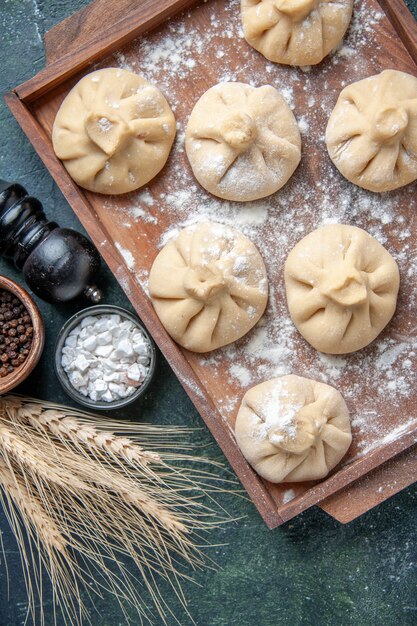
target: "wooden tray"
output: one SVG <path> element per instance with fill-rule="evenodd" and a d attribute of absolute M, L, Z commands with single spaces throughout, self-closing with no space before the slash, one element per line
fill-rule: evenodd
<path fill-rule="evenodd" d="M 8 105 L 147 326 L 270 528 L 285 522 L 316 503 L 342 522 L 349 521 L 417 479 L 415 448 L 417 433 L 417 403 L 412 391 L 417 371 L 415 325 L 416 280 L 411 271 L 416 263 L 417 206 L 415 185 L 380 197 L 350 185 L 331 167 L 322 139 L 328 115 L 343 85 L 390 67 L 417 74 L 417 25 L 401 0 L 360 0 L 355 6 L 355 18 L 341 51 L 315 68 L 296 69 L 270 64 L 239 37 L 238 1 L 209 0 L 205 3 L 188 0 L 119 0 L 113 8 L 109 27 L 107 0 L 98 0 L 46 34 L 48 67 L 6 96 Z M 146 277 L 165 232 L 179 223 L 206 213 L 224 221 L 235 221 L 253 239 L 265 256 L 272 288 L 269 308 L 264 323 L 234 345 L 207 355 L 195 355 L 179 348 L 164 332 L 146 294 Z M 84 191 L 74 184 L 53 153 L 50 136 L 55 113 L 67 92 L 95 63 L 97 68 L 117 64 L 133 68 L 159 84 L 174 107 L 180 126 L 179 138 L 165 170 L 145 190 L 113 199 Z M 282 264 L 289 249 L 306 233 L 324 220 L 336 218 L 361 226 L 377 236 L 398 259 L 403 281 L 397 313 L 387 330 L 367 349 L 346 357 L 321 357 L 298 336 L 288 319 L 282 283 Z M 282 191 L 250 207 L 216 201 L 196 185 L 182 148 L 183 125 L 199 95 L 221 79 L 274 84 L 293 105 L 303 132 L 303 161 L 295 175 Z M 233 437 L 233 425 L 239 402 L 246 388 L 272 375 L 291 371 L 335 384 L 347 398 L 353 420 L 354 442 L 348 455 L 332 475 L 318 484 L 273 485 L 258 478 L 241 454 Z"/>

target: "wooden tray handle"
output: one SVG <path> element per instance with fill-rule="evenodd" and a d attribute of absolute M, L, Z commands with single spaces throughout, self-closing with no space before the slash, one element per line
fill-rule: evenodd
<path fill-rule="evenodd" d="M 417 480 L 417 448 L 413 447 L 402 453 L 344 489 L 320 503 L 321 508 L 342 523 L 346 524 L 411 484 Z M 109 11 L 109 0 L 94 0 L 93 2 L 55 26 L 45 34 L 45 47 L 47 63 L 53 63 L 69 53 L 76 51 L 91 41 L 99 40 L 120 21 L 128 17 L 134 20 L 137 13 L 141 13 L 147 5 L 151 6 L 156 0 L 119 0 L 113 3 Z M 402 0 L 378 0 L 397 30 L 407 48 L 417 63 L 412 42 L 417 42 L 417 24 Z"/>

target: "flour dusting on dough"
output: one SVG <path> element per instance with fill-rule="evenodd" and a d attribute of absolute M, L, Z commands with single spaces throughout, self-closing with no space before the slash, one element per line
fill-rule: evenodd
<path fill-rule="evenodd" d="M 107 61 L 140 73 L 159 86 L 176 112 L 179 132 L 167 167 L 161 175 L 161 182 L 130 194 L 125 209 L 120 208 L 120 201 L 106 200 L 106 204 L 122 225 L 130 211 L 136 211 L 132 228 L 123 230 L 132 238 L 132 251 L 137 238 L 147 235 L 155 251 L 145 257 L 139 251 L 135 258 L 135 277 L 145 290 L 150 266 L 159 249 L 184 226 L 207 219 L 236 227 L 251 239 L 263 256 L 272 288 L 266 314 L 249 334 L 234 344 L 209 354 L 195 357 L 201 380 L 222 391 L 214 399 L 230 429 L 243 393 L 250 387 L 268 378 L 293 373 L 336 385 L 346 400 L 351 414 L 356 454 L 360 454 L 371 445 L 377 446 L 384 437 L 396 436 L 397 430 L 410 419 L 400 408 L 416 389 L 417 324 L 414 320 L 417 307 L 417 241 L 413 235 L 417 230 L 417 207 L 415 185 L 396 192 L 377 195 L 358 188 L 344 180 L 330 162 L 324 142 L 325 125 L 343 86 L 388 67 L 387 53 L 376 44 L 373 58 L 364 52 L 385 16 L 362 0 L 356 0 L 353 21 L 340 48 L 318 67 L 290 68 L 264 61 L 264 73 L 259 73 L 254 51 L 242 40 L 238 0 L 223 3 L 206 2 L 198 9 L 209 12 L 211 26 L 197 32 L 191 29 L 189 13 L 170 21 L 167 35 L 161 39 L 157 32 L 143 36 L 137 43 Z M 343 356 L 321 355 L 303 341 L 289 318 L 282 275 L 283 264 L 290 250 L 306 234 L 324 223 L 350 223 L 363 228 L 387 248 L 399 265 L 402 283 L 398 311 L 393 321 L 377 340 L 360 352 Z M 246 204 L 221 201 L 205 192 L 196 182 L 184 154 L 184 130 L 192 107 L 184 104 L 182 95 L 187 88 L 193 93 L 193 86 L 203 71 L 203 57 L 212 59 L 211 76 L 212 84 L 225 80 L 236 80 L 253 84 L 271 84 L 281 92 L 301 126 L 303 143 L 301 164 L 291 179 L 279 192 L 268 198 Z M 397 421 L 389 432 L 380 417 L 386 410 L 387 397 L 392 414 Z M 315 187 L 305 181 L 306 166 L 314 167 Z M 338 71 L 340 91 L 332 87 L 332 77 Z M 239 67 L 232 63 L 237 52 L 239 56 Z M 406 215 L 399 205 L 411 206 Z M 220 20 L 215 8 L 225 12 Z M 224 365 L 229 376 L 225 383 Z M 147 203 L 148 193 L 154 203 Z"/>

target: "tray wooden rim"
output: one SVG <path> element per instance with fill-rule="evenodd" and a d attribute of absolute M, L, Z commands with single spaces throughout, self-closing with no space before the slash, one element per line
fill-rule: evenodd
<path fill-rule="evenodd" d="M 254 471 L 241 454 L 230 431 L 179 347 L 167 334 L 161 325 L 146 295 L 127 269 L 119 252 L 108 245 L 100 248 L 102 255 L 117 279 L 130 286 L 130 299 L 199 412 L 255 504 L 268 527 L 274 528 L 311 506 L 317 504 L 342 490 L 380 465 L 416 443 L 417 425 L 406 430 L 395 440 L 379 447 L 354 461 L 278 509 L 259 476 Z M 132 13 L 120 20 L 102 36 L 83 46 L 76 53 L 70 52 L 47 67 L 5 96 L 6 103 L 92 239 L 101 242 L 111 239 L 95 216 L 93 208 L 81 190 L 71 179 L 53 151 L 51 141 L 30 109 L 30 103 L 34 102 L 98 59 L 108 55 L 133 39 L 161 24 L 170 17 L 199 2 L 199 0 L 161 0 L 156 8 L 153 0 L 143 0 L 134 12 L 138 21 L 132 20 Z M 417 65 L 417 24 L 402 0 L 377 0 L 397 31 L 399 38 Z"/>

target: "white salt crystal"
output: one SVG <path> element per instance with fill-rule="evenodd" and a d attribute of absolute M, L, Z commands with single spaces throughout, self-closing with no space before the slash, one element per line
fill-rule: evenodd
<path fill-rule="evenodd" d="M 113 351 L 113 346 L 111 345 L 103 345 L 101 346 L 97 346 L 94 352 L 97 356 L 98 356 L 106 358 L 110 356 L 110 355 Z"/>
<path fill-rule="evenodd" d="M 109 331 L 111 330 L 105 330 L 107 331 L 101 333 L 96 336 L 96 341 L 99 346 L 103 346 L 108 344 L 112 342 L 113 334 Z"/>
<path fill-rule="evenodd" d="M 126 339 L 122 339 L 118 344 L 116 349 L 114 352 L 114 357 L 118 359 L 120 359 L 124 357 L 129 357 L 133 355 L 133 349 L 131 343 Z"/>
<path fill-rule="evenodd" d="M 70 358 L 74 359 L 76 354 L 75 350 L 72 348 L 65 345 L 62 350 L 62 354 L 67 356 Z"/>
<path fill-rule="evenodd" d="M 105 392 L 108 388 L 108 387 L 107 383 L 103 380 L 99 380 L 101 379 L 95 381 L 94 386 L 95 391 L 100 392 L 98 393 Z"/>
<path fill-rule="evenodd" d="M 104 315 L 103 318 L 99 318 L 96 322 L 94 326 L 94 328 L 95 332 L 99 334 L 108 330 L 109 328 L 109 322 L 110 322 L 110 326 L 111 328 L 111 324 L 110 320 L 106 317 Z"/>
<path fill-rule="evenodd" d="M 111 391 L 109 390 L 108 390 L 102 394 L 101 399 L 106 402 L 111 402 L 115 400 Z"/>
<path fill-rule="evenodd" d="M 85 339 L 82 344 L 83 348 L 88 351 L 90 352 L 95 350 L 97 343 L 95 335 L 91 335 Z"/>
<path fill-rule="evenodd" d="M 90 361 L 83 356 L 85 355 L 79 354 L 74 361 L 74 366 L 79 372 L 83 373 L 87 371 L 89 367 L 90 363 Z"/>
<path fill-rule="evenodd" d="M 90 327 L 86 327 L 82 329 L 79 335 L 80 339 L 84 339 L 83 340 L 87 338 L 91 335 L 91 329 Z"/>
<path fill-rule="evenodd" d="M 136 382 L 140 381 L 141 377 L 141 371 L 137 363 L 135 363 L 129 367 L 127 371 L 127 376 L 129 380 Z"/>
<path fill-rule="evenodd" d="M 90 368 L 87 374 L 89 382 L 94 382 L 95 380 L 103 378 L 103 373 L 98 369 Z"/>
<path fill-rule="evenodd" d="M 150 359 L 149 355 L 146 354 L 142 356 L 138 356 L 137 361 L 140 364 L 144 366 L 145 365 L 149 365 Z"/>
<path fill-rule="evenodd" d="M 72 385 L 81 393 L 93 400 L 111 401 L 123 397 L 128 397 L 147 376 L 149 369 L 149 346 L 142 332 L 131 320 L 123 318 L 115 313 L 110 315 L 87 316 L 88 323 L 80 323 L 67 338 L 62 351 L 61 360 L 62 365 Z"/>
<path fill-rule="evenodd" d="M 109 384 L 109 389 L 112 393 L 114 397 L 115 396 L 121 397 L 121 392 L 122 394 L 125 388 L 124 386 L 111 382 Z"/>
<path fill-rule="evenodd" d="M 61 364 L 64 369 L 72 369 L 73 367 L 73 360 L 70 356 L 63 354 L 61 360 Z"/>
<path fill-rule="evenodd" d="M 142 340 L 141 342 L 134 343 L 133 345 L 133 349 L 136 354 L 140 356 L 144 356 L 148 357 L 149 353 L 149 349 L 147 344 Z"/>
<path fill-rule="evenodd" d="M 125 373 L 118 372 L 114 372 L 110 374 L 104 374 L 102 379 L 106 382 L 111 383 L 109 382 L 115 383 L 119 383 L 124 382 L 124 381 L 126 377 Z"/>
<path fill-rule="evenodd" d="M 92 326 L 95 322 L 95 317 L 91 316 L 86 316 L 88 317 L 83 318 L 80 325 L 82 330 L 88 326 Z"/>
<path fill-rule="evenodd" d="M 79 371 L 75 371 L 70 373 L 69 378 L 70 381 L 73 386 L 77 389 L 78 389 L 83 386 L 85 386 L 87 382 L 85 378 L 83 377 Z"/>
<path fill-rule="evenodd" d="M 110 360 L 106 360 L 102 365 L 103 371 L 108 374 L 115 372 L 117 369 L 118 365 L 117 361 Z"/>
<path fill-rule="evenodd" d="M 75 335 L 69 335 L 66 340 L 65 345 L 66 347 L 75 348 L 75 347 L 77 343 L 77 336 Z"/>

